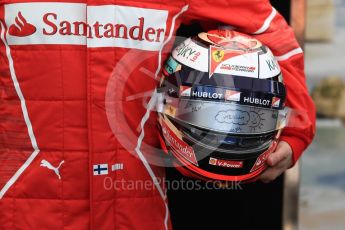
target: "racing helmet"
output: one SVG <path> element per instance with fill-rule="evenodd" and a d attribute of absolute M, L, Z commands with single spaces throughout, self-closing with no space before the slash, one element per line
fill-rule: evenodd
<path fill-rule="evenodd" d="M 286 113 L 284 107 L 286 92 L 279 64 L 269 48 L 256 39 L 245 34 L 231 30 L 214 30 L 207 32 L 203 32 L 194 37 L 188 38 L 178 45 L 167 60 L 164 67 L 160 85 L 157 90 L 159 97 L 158 113 L 162 147 L 172 157 L 175 167 L 183 174 L 206 180 L 233 181 L 247 181 L 254 180 L 267 167 L 266 162 L 267 156 L 275 150 L 280 133 L 286 122 Z"/>

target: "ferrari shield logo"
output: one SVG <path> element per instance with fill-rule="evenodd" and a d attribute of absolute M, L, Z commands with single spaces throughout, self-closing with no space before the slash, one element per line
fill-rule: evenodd
<path fill-rule="evenodd" d="M 224 57 L 225 53 L 224 50 L 216 50 L 212 52 L 212 57 L 214 61 L 218 63 L 222 61 Z"/>

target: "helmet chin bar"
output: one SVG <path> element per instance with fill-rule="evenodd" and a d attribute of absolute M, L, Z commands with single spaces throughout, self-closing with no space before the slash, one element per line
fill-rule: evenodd
<path fill-rule="evenodd" d="M 162 133 L 170 153 L 179 165 L 176 170 L 187 170 L 191 172 L 196 173 L 204 180 L 235 181 L 245 181 L 252 180 L 268 167 L 265 162 L 268 156 L 275 150 L 281 131 L 279 129 L 275 134 L 273 140 L 266 144 L 263 149 L 252 149 L 252 152 L 243 153 L 222 153 L 213 149 L 208 149 L 205 146 L 200 149 L 200 142 L 197 140 L 192 140 L 184 137 L 181 130 L 177 128 L 166 115 L 162 114 L 159 117 L 159 121 L 162 128 Z"/>

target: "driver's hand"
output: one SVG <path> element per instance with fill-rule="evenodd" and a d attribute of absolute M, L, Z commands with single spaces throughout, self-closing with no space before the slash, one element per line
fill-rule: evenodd
<path fill-rule="evenodd" d="M 289 168 L 292 166 L 293 162 L 293 154 L 292 149 L 288 143 L 284 141 L 280 141 L 277 146 L 276 150 L 268 157 L 267 162 L 268 168 L 259 176 L 259 180 L 260 180 L 265 183 L 268 183 L 274 180 Z"/>

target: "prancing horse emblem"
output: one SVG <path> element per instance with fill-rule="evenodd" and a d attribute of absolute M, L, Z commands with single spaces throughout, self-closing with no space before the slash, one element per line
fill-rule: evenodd
<path fill-rule="evenodd" d="M 55 167 L 50 163 L 46 160 L 42 160 L 40 165 L 41 167 L 45 167 L 55 172 L 55 173 L 58 177 L 60 181 L 61 179 L 61 178 L 59 170 L 61 166 L 64 162 L 64 160 L 60 162 L 60 163 L 58 167 Z"/>

